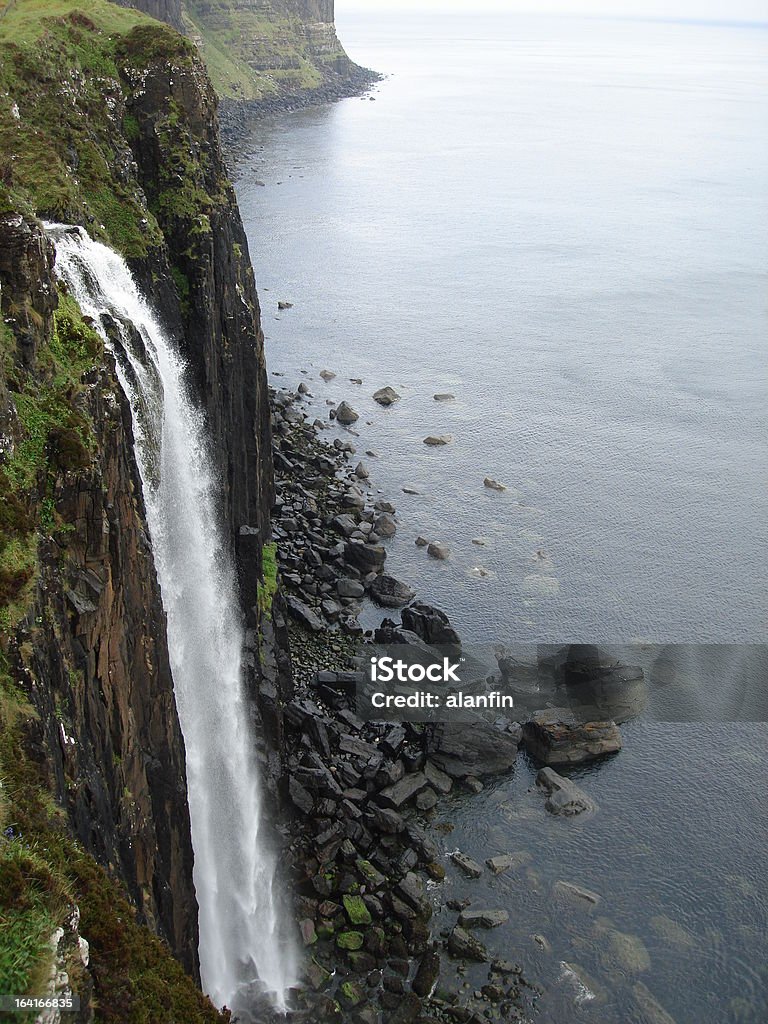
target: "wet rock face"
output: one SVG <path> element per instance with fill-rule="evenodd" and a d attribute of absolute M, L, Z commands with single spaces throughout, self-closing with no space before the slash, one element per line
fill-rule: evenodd
<path fill-rule="evenodd" d="M 38 582 L 32 610 L 12 636 L 8 652 L 12 671 L 26 691 L 39 717 L 29 725 L 28 743 L 83 846 L 124 880 L 143 920 L 164 937 L 190 972 L 197 974 L 197 910 L 192 879 L 192 855 L 187 804 L 184 748 L 175 708 L 162 606 L 147 532 L 139 475 L 134 459 L 130 412 L 108 356 L 103 365 L 86 376 L 80 400 L 94 427 L 92 457 L 86 468 L 48 472 L 55 512 L 68 527 L 40 545 Z M 0 253 L 14 246 L 15 262 L 0 266 L 0 290 L 27 310 L 37 335 L 32 344 L 24 324 L 19 324 L 17 363 L 30 378 L 45 374 L 34 358 L 38 349 L 47 343 L 46 328 L 57 299 L 49 244 L 38 224 L 0 226 Z M 43 497 L 43 491 L 32 496 L 33 505 Z"/>

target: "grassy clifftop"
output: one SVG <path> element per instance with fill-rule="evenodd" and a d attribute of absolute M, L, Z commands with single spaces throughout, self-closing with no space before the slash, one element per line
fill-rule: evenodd
<path fill-rule="evenodd" d="M 17 0 L 0 7 L 0 213 L 17 212 L 83 224 L 93 236 L 109 242 L 129 257 L 138 257 L 162 243 L 162 236 L 132 173 L 133 156 L 128 143 L 135 128 L 124 106 L 121 82 L 150 62 L 162 61 L 171 70 L 196 64 L 195 46 L 172 30 L 136 12 L 99 0 Z M 178 190 L 180 198 L 187 188 L 182 180 Z"/>

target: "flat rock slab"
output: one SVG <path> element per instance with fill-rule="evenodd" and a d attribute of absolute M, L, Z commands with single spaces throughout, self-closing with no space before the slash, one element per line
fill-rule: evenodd
<path fill-rule="evenodd" d="M 546 809 L 551 813 L 566 816 L 573 816 L 583 813 L 594 813 L 597 809 L 597 805 L 583 790 L 570 780 L 558 775 L 552 768 L 544 767 L 537 773 L 536 784 L 548 794 L 545 804 Z"/>
<path fill-rule="evenodd" d="M 538 712 L 523 726 L 523 743 L 530 755 L 547 765 L 559 765 L 578 764 L 618 752 L 623 745 L 619 727 L 612 721 L 580 723 L 568 709 L 556 708 Z"/>
<path fill-rule="evenodd" d="M 483 872 L 483 867 L 471 858 L 459 851 L 456 851 L 450 854 L 452 860 L 463 873 L 469 877 L 474 878 L 479 878 Z"/>
<path fill-rule="evenodd" d="M 481 928 L 490 929 L 498 927 L 508 922 L 509 918 L 508 912 L 504 910 L 465 910 L 459 915 L 458 924 L 467 929 Z"/>
<path fill-rule="evenodd" d="M 376 797 L 377 802 L 386 807 L 399 809 L 428 787 L 429 783 L 425 773 L 417 772 L 405 776 L 398 782 L 381 790 Z"/>

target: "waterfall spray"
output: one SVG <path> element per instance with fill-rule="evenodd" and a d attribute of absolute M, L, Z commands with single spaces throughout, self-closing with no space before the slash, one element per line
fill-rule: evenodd
<path fill-rule="evenodd" d="M 131 406 L 138 463 L 164 608 L 177 707 L 185 743 L 195 882 L 199 911 L 202 986 L 216 1004 L 243 1012 L 265 995 L 280 1012 L 285 1010 L 288 989 L 295 983 L 296 957 L 285 914 L 281 914 L 276 883 L 276 856 L 266 837 L 261 794 L 241 670 L 243 639 L 234 572 L 216 513 L 216 477 L 208 445 L 204 418 L 191 402 L 185 382 L 186 367 L 140 293 L 124 260 L 109 248 L 94 241 L 81 229 L 46 225 L 56 244 L 56 268 L 85 314 L 91 317 L 115 354 L 120 382 Z"/>

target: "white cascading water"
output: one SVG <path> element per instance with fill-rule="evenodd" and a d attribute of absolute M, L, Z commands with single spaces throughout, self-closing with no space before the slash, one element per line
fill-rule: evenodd
<path fill-rule="evenodd" d="M 261 793 L 241 669 L 243 638 L 233 569 L 217 518 L 216 477 L 207 442 L 204 418 L 191 402 L 185 382 L 186 369 L 136 285 L 124 260 L 108 247 L 94 241 L 81 229 L 47 224 L 56 246 L 56 269 L 85 314 L 93 319 L 116 356 L 119 378 L 132 410 L 136 451 L 164 608 L 176 701 L 185 745 L 196 893 L 199 906 L 201 976 L 204 989 L 218 1006 L 228 1005 L 248 1019 L 248 1009 L 266 997 L 278 1011 L 285 1011 L 288 991 L 296 980 L 296 958 L 286 916 L 282 913 L 276 885 L 276 857 L 265 833 Z"/>

